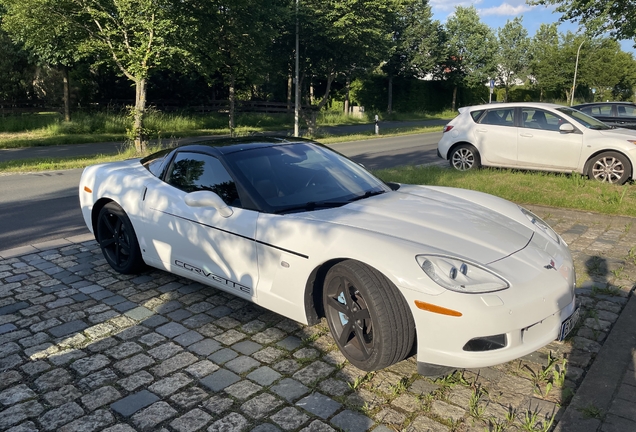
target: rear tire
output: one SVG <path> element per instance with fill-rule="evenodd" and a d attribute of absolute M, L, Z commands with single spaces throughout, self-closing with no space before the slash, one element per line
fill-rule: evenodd
<path fill-rule="evenodd" d="M 475 147 L 469 144 L 461 144 L 453 149 L 450 155 L 449 160 L 451 167 L 459 171 L 466 171 L 479 168 L 481 165 L 480 157 L 479 153 Z"/>
<path fill-rule="evenodd" d="M 414 343 L 415 325 L 407 302 L 394 284 L 378 271 L 357 261 L 347 260 L 332 267 L 326 275 L 323 293 L 323 306 L 329 327 L 338 347 L 347 359 L 357 368 L 368 371 L 383 369 L 404 359 L 409 353 Z"/>
<path fill-rule="evenodd" d="M 631 175 L 632 167 L 628 159 L 622 154 L 615 152 L 604 152 L 594 157 L 591 161 L 588 168 L 588 178 L 602 182 L 606 182 L 621 185 L 625 183 Z"/>
<path fill-rule="evenodd" d="M 96 238 L 102 250 L 103 255 L 111 267 L 119 273 L 126 274 L 137 273 L 143 268 L 144 264 L 138 242 L 131 222 L 125 212 L 120 206 L 113 202 L 109 202 L 100 211 L 97 219 L 96 234 Z"/>

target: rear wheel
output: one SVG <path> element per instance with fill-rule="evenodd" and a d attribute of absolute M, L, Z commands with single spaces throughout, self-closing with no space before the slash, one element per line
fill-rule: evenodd
<path fill-rule="evenodd" d="M 466 171 L 479 168 L 481 165 L 479 153 L 474 146 L 467 144 L 463 144 L 454 148 L 451 153 L 449 160 L 452 167 L 460 171 Z"/>
<path fill-rule="evenodd" d="M 594 179 L 598 181 L 619 184 L 624 184 L 630 176 L 632 167 L 628 159 L 620 153 L 614 152 L 605 152 L 594 157 L 590 162 L 587 175 L 590 179 Z"/>
<path fill-rule="evenodd" d="M 326 275 L 323 293 L 323 304 L 328 324 L 336 343 L 343 354 L 354 366 L 367 371 L 382 369 L 402 360 L 407 356 L 413 345 L 415 334 L 415 325 L 406 301 L 397 288 L 380 272 L 357 261 L 348 260 L 335 265 Z"/>
<path fill-rule="evenodd" d="M 105 258 L 111 267 L 118 272 L 124 274 L 136 273 L 143 268 L 143 261 L 137 239 L 132 224 L 130 220 L 122 208 L 114 202 L 110 202 L 105 205 L 99 213 L 97 221 L 96 232 L 96 237 Z"/>

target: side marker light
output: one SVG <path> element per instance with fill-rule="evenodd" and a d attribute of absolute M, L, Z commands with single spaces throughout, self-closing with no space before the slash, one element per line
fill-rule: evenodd
<path fill-rule="evenodd" d="M 436 313 L 449 316 L 460 317 L 463 315 L 461 312 L 435 305 L 417 300 L 415 300 L 415 304 L 419 309 Z"/>
<path fill-rule="evenodd" d="M 92 191 L 88 186 L 84 186 L 84 191 L 89 192 L 87 193 L 92 193 Z"/>

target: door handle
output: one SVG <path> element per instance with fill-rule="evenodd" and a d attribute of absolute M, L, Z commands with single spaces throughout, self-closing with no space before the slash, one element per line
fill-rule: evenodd
<path fill-rule="evenodd" d="M 520 136 L 525 137 L 533 137 L 533 135 L 532 134 L 524 133 L 520 133 Z"/>
<path fill-rule="evenodd" d="M 487 131 L 486 129 L 477 129 L 477 132 L 484 133 L 488 132 Z"/>

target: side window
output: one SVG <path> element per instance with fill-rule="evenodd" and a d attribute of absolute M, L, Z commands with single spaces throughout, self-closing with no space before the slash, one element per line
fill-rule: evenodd
<path fill-rule="evenodd" d="M 559 131 L 560 125 L 567 122 L 560 117 L 550 112 L 539 109 L 529 108 L 522 108 L 522 126 L 526 128 L 555 131 Z"/>
<path fill-rule="evenodd" d="M 636 117 L 636 108 L 635 106 L 627 105 L 618 105 L 617 108 L 617 113 L 618 117 Z"/>
<path fill-rule="evenodd" d="M 224 201 L 228 205 L 240 207 L 240 201 L 236 186 L 234 181 L 218 159 L 211 156 L 197 153 L 179 152 L 176 156 L 170 168 L 166 181 L 169 184 L 188 193 L 196 191 L 208 190 L 214 192 L 220 196 Z"/>
<path fill-rule="evenodd" d="M 480 124 L 484 124 L 504 126 L 514 126 L 514 109 L 494 109 L 489 111 L 480 119 Z"/>
<path fill-rule="evenodd" d="M 477 122 L 481 115 L 483 114 L 484 110 L 478 110 L 470 113 L 471 117 L 472 117 L 473 121 Z"/>

